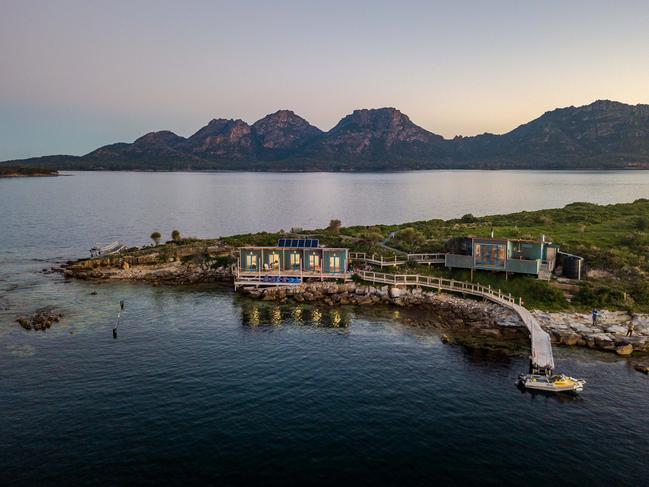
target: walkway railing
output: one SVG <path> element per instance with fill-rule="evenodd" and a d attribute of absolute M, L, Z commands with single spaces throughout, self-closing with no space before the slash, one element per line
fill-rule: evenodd
<path fill-rule="evenodd" d="M 361 262 L 382 267 L 391 266 L 398 266 L 403 265 L 408 261 L 402 256 L 397 257 L 396 255 L 392 258 L 385 258 L 381 255 L 382 256 L 376 256 L 373 254 L 367 255 L 369 254 L 358 252 L 350 252 L 349 257 L 350 261 L 357 262 Z"/>
<path fill-rule="evenodd" d="M 407 260 L 423 264 L 444 264 L 446 253 L 421 253 L 419 254 L 407 254 Z"/>
<path fill-rule="evenodd" d="M 489 286 L 444 278 L 414 274 L 390 274 L 361 270 L 355 270 L 355 275 L 368 282 L 385 284 L 397 286 L 413 286 L 473 295 L 484 298 L 513 310 L 521 319 L 530 333 L 532 354 L 531 355 L 532 363 L 537 369 L 550 370 L 554 369 L 554 363 L 551 345 L 550 336 L 541 327 L 529 311 L 523 307 L 521 298 L 516 299 L 510 294 L 504 294 L 500 289 L 496 290 Z"/>
<path fill-rule="evenodd" d="M 396 255 L 392 258 L 386 258 L 382 256 L 377 256 L 373 254 L 368 254 L 360 252 L 350 252 L 349 257 L 351 261 L 361 262 L 382 267 L 403 265 L 408 262 L 414 262 L 422 264 L 445 264 L 445 253 L 430 253 L 408 254 L 397 256 Z"/>

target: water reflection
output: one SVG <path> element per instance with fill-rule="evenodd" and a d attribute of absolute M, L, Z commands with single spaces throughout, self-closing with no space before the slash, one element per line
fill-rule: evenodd
<path fill-rule="evenodd" d="M 332 308 L 322 308 L 315 306 L 300 304 L 293 305 L 287 304 L 282 305 L 256 302 L 241 304 L 241 321 L 244 326 L 252 327 L 265 326 L 282 326 L 286 325 L 299 326 L 303 325 L 330 328 L 348 328 L 352 318 L 350 309 Z"/>
<path fill-rule="evenodd" d="M 583 401 L 583 397 L 576 393 L 566 392 L 559 393 L 530 390 L 520 386 L 518 388 L 522 394 L 529 395 L 532 401 L 542 401 L 563 403 L 567 403 Z"/>

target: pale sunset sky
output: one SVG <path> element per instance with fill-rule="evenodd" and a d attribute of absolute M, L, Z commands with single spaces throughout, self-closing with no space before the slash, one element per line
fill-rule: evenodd
<path fill-rule="evenodd" d="M 645 1 L 375 1 L 103 1 L 66 1 L 0 0 L 0 160 L 51 154 L 84 154 L 99 146 L 120 141 L 129 142 L 149 131 L 168 129 L 187 137 L 213 118 L 240 118 L 250 123 L 278 109 L 290 109 L 325 131 L 333 127 L 341 117 L 358 108 L 396 107 L 424 128 L 447 137 L 487 132 L 504 133 L 556 107 L 587 104 L 597 99 L 611 99 L 631 104 L 649 103 L 649 2 Z"/>

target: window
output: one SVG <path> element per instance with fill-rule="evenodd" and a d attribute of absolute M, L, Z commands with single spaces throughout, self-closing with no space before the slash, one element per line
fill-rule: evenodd
<path fill-rule="evenodd" d="M 477 266 L 492 267 L 504 267 L 505 264 L 506 248 L 505 244 L 495 244 L 477 243 L 475 246 L 475 262 Z"/>
<path fill-rule="evenodd" d="M 320 260 L 320 256 L 316 254 L 310 254 L 309 257 L 309 269 L 312 271 L 320 272 L 321 271 Z"/>
<path fill-rule="evenodd" d="M 270 269 L 279 269 L 279 254 L 275 253 L 268 255 L 268 262 Z"/>
<path fill-rule="evenodd" d="M 338 256 L 333 255 L 329 257 L 329 272 L 335 273 L 339 273 L 341 269 L 340 264 L 340 257 Z"/>
<path fill-rule="evenodd" d="M 295 270 L 299 270 L 301 266 L 301 255 L 298 253 L 293 253 L 291 254 L 290 255 L 290 265 L 291 269 Z"/>
<path fill-rule="evenodd" d="M 249 254 L 247 255 L 246 256 L 246 268 L 250 271 L 256 271 L 257 269 L 257 262 L 258 262 L 256 254 Z"/>

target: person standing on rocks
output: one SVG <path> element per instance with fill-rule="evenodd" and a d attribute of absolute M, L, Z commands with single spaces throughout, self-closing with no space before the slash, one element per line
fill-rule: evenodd
<path fill-rule="evenodd" d="M 592 322 L 593 326 L 596 325 L 597 319 L 599 315 L 599 313 L 597 309 L 593 309 L 592 312 Z"/>
<path fill-rule="evenodd" d="M 634 331 L 635 327 L 634 323 L 631 321 L 628 323 L 626 336 L 632 336 Z"/>

